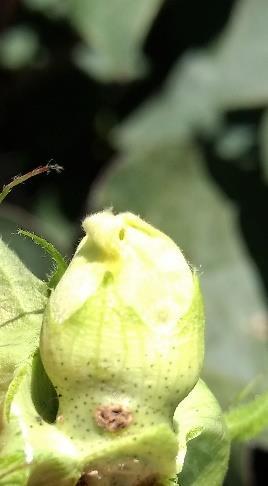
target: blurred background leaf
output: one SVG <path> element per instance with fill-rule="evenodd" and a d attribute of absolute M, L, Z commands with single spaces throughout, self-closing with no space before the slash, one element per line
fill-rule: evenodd
<path fill-rule="evenodd" d="M 77 50 L 75 58 L 79 65 L 101 79 L 106 80 L 116 80 L 125 81 L 145 73 L 146 63 L 141 52 L 142 44 L 152 22 L 160 7 L 163 0 L 135 0 L 109 0 L 78 0 L 70 3 L 70 13 L 73 24 L 77 29 L 86 44 Z"/>
<path fill-rule="evenodd" d="M 268 110 L 266 110 L 263 115 L 260 130 L 259 136 L 260 138 L 260 147 L 261 155 L 263 166 L 263 171 L 266 182 L 268 179 Z"/>
<path fill-rule="evenodd" d="M 24 363 L 36 349 L 38 345 L 39 337 L 44 309 L 47 301 L 47 286 L 33 275 L 31 273 L 11 250 L 0 239 L 0 254 L 1 258 L 0 277 L 1 285 L 0 308 L 0 318 L 1 322 L 0 329 L 0 409 L 2 418 L 3 406 L 3 400 L 17 367 Z"/>
<path fill-rule="evenodd" d="M 33 9 L 52 17 L 60 17 L 66 15 L 68 12 L 69 0 L 64 1 L 60 0 L 23 0 L 25 4 L 28 8 Z"/>
<path fill-rule="evenodd" d="M 44 279 L 50 268 L 50 260 L 32 243 L 15 235 L 18 226 L 49 239 L 68 258 L 81 236 L 80 221 L 87 212 L 111 205 L 117 210 L 134 210 L 173 237 L 199 272 L 204 293 L 207 316 L 207 352 L 204 374 L 224 407 L 248 401 L 262 391 L 267 391 L 267 365 L 268 227 L 266 223 L 268 203 L 267 160 L 268 51 L 267 46 L 268 4 L 266 0 L 206 0 L 202 2 L 167 0 L 87 0 L 1 0 L 0 5 L 0 181 L 2 185 L 16 175 L 53 159 L 66 169 L 60 177 L 52 174 L 18 188 L 0 208 L 0 228 L 2 236 L 36 274 Z M 248 447 L 234 446 L 226 486 L 267 486 L 267 431 Z"/>
<path fill-rule="evenodd" d="M 236 3 L 229 23 L 220 38 L 214 56 L 215 64 L 215 68 L 218 72 L 218 95 L 222 107 L 227 108 L 240 108 L 243 106 L 252 106 L 261 105 L 268 101 L 268 89 L 266 81 L 268 74 L 268 59 L 267 42 L 268 34 L 267 29 L 268 5 L 265 0 L 257 0 L 253 2 L 250 0 L 241 0 Z"/>
<path fill-rule="evenodd" d="M 205 50 L 187 53 L 175 66 L 169 76 L 161 93 L 154 96 L 115 131 L 115 140 L 121 148 L 128 150 L 165 144 L 180 140 L 183 142 L 198 133 L 210 135 L 217 135 L 222 122 L 222 117 L 225 110 L 260 106 L 268 101 L 268 52 L 266 48 L 268 37 L 267 25 L 268 13 L 268 3 L 264 0 L 242 0 L 237 3 L 232 16 L 226 28 L 216 42 Z M 241 128 L 240 137 L 236 137 L 236 150 L 238 154 L 242 153 L 245 145 L 245 137 L 241 137 Z"/>
<path fill-rule="evenodd" d="M 19 208 L 11 207 L 6 203 L 0 210 L 0 221 L 1 237 L 5 242 L 20 258 L 29 269 L 39 278 L 46 279 L 46 275 L 49 273 L 51 266 L 51 262 L 48 257 L 45 256 L 42 250 L 17 234 L 18 227 L 24 226 L 28 228 L 35 228 L 42 235 L 42 227 L 33 217 L 25 211 Z"/>
<path fill-rule="evenodd" d="M 0 62 L 6 67 L 12 69 L 16 69 L 21 68 L 28 65 L 33 62 L 34 58 L 36 57 L 39 46 L 39 41 L 35 31 L 25 26 L 20 26 L 9 30 L 0 37 Z"/>
<path fill-rule="evenodd" d="M 112 206 L 116 212 L 131 210 L 158 227 L 172 237 L 183 250 L 187 258 L 199 271 L 205 303 L 207 320 L 206 339 L 207 338 L 204 377 L 224 407 L 228 406 L 244 386 L 256 378 L 266 374 L 268 361 L 267 346 L 268 341 L 266 305 L 255 270 L 247 255 L 236 225 L 236 212 L 233 206 L 224 199 L 207 175 L 201 155 L 196 147 L 188 146 L 183 148 L 174 146 L 168 149 L 135 156 L 119 160 L 96 185 L 89 202 L 89 209 L 97 210 Z M 266 387 L 266 380 L 262 379 L 258 385 Z"/>
<path fill-rule="evenodd" d="M 145 74 L 146 62 L 141 52 L 142 44 L 151 24 L 159 9 L 163 0 L 138 0 L 134 2 L 130 0 L 85 0 L 66 0 L 65 2 L 53 0 L 23 0 L 27 6 L 45 13 L 46 15 L 56 17 L 65 16 L 80 35 L 82 43 L 75 48 L 74 55 L 74 61 L 86 71 L 104 81 L 113 80 L 127 81 Z"/>

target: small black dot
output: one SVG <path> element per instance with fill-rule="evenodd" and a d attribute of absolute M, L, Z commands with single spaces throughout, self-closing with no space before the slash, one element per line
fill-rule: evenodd
<path fill-rule="evenodd" d="M 62 394 L 59 394 L 58 397 L 61 398 L 62 396 Z"/>
<path fill-rule="evenodd" d="M 64 380 L 67 381 L 69 379 L 66 377 L 64 377 Z"/>

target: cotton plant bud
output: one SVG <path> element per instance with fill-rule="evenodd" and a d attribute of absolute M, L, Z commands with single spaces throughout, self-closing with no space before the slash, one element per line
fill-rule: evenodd
<path fill-rule="evenodd" d="M 59 403 L 57 426 L 73 440 L 84 462 L 84 470 L 91 484 L 107 484 L 124 485 L 155 484 L 163 484 L 174 475 L 177 450 L 177 442 L 173 427 L 173 416 L 176 407 L 188 394 L 198 380 L 203 359 L 203 310 L 197 276 L 189 266 L 180 250 L 169 237 L 131 213 L 123 213 L 115 215 L 108 210 L 87 217 L 82 224 L 86 234 L 82 240 L 66 272 L 51 296 L 46 311 L 42 328 L 40 348 L 42 360 L 47 373 L 58 393 Z"/>

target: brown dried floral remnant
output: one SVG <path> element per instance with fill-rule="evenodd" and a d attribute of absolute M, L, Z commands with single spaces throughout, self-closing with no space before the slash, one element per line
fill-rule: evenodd
<path fill-rule="evenodd" d="M 88 486 L 89 483 L 88 482 L 87 478 L 85 474 L 83 474 L 76 484 L 76 486 Z"/>
<path fill-rule="evenodd" d="M 109 405 L 102 405 L 98 407 L 95 412 L 95 418 L 97 425 L 105 429 L 110 432 L 115 432 L 127 428 L 131 423 L 133 419 L 132 413 L 123 406 L 119 404 L 111 404 Z"/>
<path fill-rule="evenodd" d="M 135 486 L 161 486 L 161 485 L 158 480 L 156 476 L 154 475 L 150 475 L 150 476 L 136 483 Z"/>
<path fill-rule="evenodd" d="M 91 479 L 95 479 L 100 480 L 101 478 L 97 470 L 93 470 L 89 472 L 82 474 L 81 478 L 79 480 L 77 484 L 76 482 L 76 486 L 89 486 L 92 484 Z M 94 483 L 95 485 L 95 480 Z"/>

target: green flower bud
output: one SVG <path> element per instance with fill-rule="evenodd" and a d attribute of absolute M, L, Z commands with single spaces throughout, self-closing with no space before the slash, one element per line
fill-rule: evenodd
<path fill-rule="evenodd" d="M 74 441 L 78 452 L 84 459 L 84 470 L 91 478 L 92 484 L 99 484 L 100 477 L 111 478 L 102 484 L 130 485 L 142 484 L 143 480 L 159 481 L 163 484 L 174 475 L 178 443 L 173 428 L 173 417 L 176 407 L 193 388 L 199 377 L 203 359 L 203 308 L 196 274 L 191 270 L 178 247 L 169 237 L 130 213 L 115 214 L 105 211 L 86 218 L 83 224 L 86 235 L 82 240 L 66 272 L 50 298 L 43 324 L 40 347 L 42 360 L 47 373 L 58 393 L 59 403 L 57 427 Z"/>

